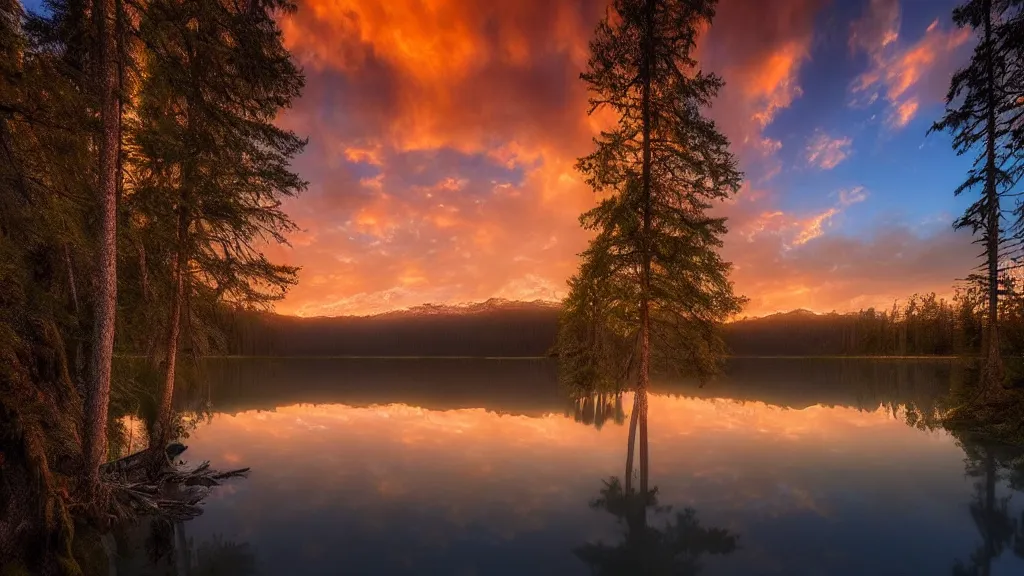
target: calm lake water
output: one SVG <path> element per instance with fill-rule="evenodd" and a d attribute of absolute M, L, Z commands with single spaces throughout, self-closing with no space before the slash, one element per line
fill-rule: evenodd
<path fill-rule="evenodd" d="M 553 362 L 518 360 L 323 360 L 215 360 L 207 365 L 210 386 L 197 394 L 214 412 L 188 437 L 187 461 L 211 460 L 216 466 L 252 466 L 251 476 L 219 488 L 207 502 L 205 515 L 178 527 L 179 548 L 191 549 L 191 570 L 176 573 L 239 575 L 431 574 L 450 575 L 591 574 L 591 567 L 580 558 L 605 543 L 605 574 L 638 574 L 632 563 L 658 546 L 689 551 L 692 563 L 661 573 L 721 575 L 855 575 L 1024 574 L 1024 493 L 1024 475 L 1006 464 L 1015 456 L 1006 450 L 960 443 L 946 432 L 922 430 L 906 424 L 907 406 L 927 411 L 951 383 L 951 361 L 734 360 L 726 377 L 703 388 L 682 382 L 656 382 L 647 401 L 648 482 L 667 511 L 648 510 L 646 522 L 657 538 L 639 544 L 629 524 L 593 503 L 611 479 L 625 476 L 631 395 L 572 404 L 558 393 Z M 707 555 L 707 531 L 664 528 L 688 507 L 702 528 L 721 528 L 737 538 L 735 550 Z"/>

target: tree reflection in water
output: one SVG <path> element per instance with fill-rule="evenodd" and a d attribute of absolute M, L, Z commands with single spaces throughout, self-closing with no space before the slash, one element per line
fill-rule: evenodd
<path fill-rule="evenodd" d="M 564 413 L 565 417 L 572 417 L 575 422 L 594 427 L 599 430 L 610 421 L 617 425 L 622 425 L 625 421 L 625 415 L 623 407 L 621 393 L 593 393 L 591 394 L 581 394 L 569 399 L 566 405 Z"/>
<path fill-rule="evenodd" d="M 953 403 L 952 394 L 935 397 L 934 402 L 894 404 L 890 405 L 893 415 L 902 414 L 904 422 L 909 426 L 926 431 L 943 430 L 949 433 L 964 452 L 965 475 L 973 480 L 973 493 L 967 509 L 981 539 L 967 559 L 955 559 L 951 573 L 955 576 L 990 576 L 994 562 L 1009 550 L 1018 557 L 1024 559 L 1024 511 L 1019 518 L 1014 517 L 1010 507 L 1015 492 L 1024 490 L 1024 447 L 1013 446 L 985 440 L 993 435 L 982 429 L 967 430 L 945 426 L 942 416 Z M 955 390 L 962 383 L 957 379 L 963 369 L 954 369 L 951 380 L 951 389 Z M 1010 490 L 1002 495 L 1000 488 L 1004 483 Z"/>
<path fill-rule="evenodd" d="M 181 522 L 172 523 L 165 520 L 152 518 L 144 521 L 119 537 L 119 548 L 123 548 L 120 555 L 118 573 L 141 574 L 148 576 L 256 576 L 257 570 L 255 554 L 248 543 L 230 541 L 217 534 L 197 545 L 192 539 L 186 537 L 185 530 L 186 524 Z M 131 542 L 141 539 L 141 549 L 137 549 Z"/>
<path fill-rule="evenodd" d="M 992 564 L 1008 550 L 1024 560 L 1024 512 L 1020 518 L 1015 518 L 1010 511 L 1010 504 L 1015 492 L 1024 489 L 1024 449 L 1002 445 L 991 444 L 979 439 L 976 435 L 952 431 L 953 435 L 965 453 L 965 474 L 974 480 L 974 493 L 968 508 L 981 540 L 966 561 L 961 559 L 955 561 L 952 571 L 953 576 L 988 576 L 992 571 Z M 1012 491 L 1004 495 L 999 494 L 998 486 L 1005 481 Z"/>
<path fill-rule="evenodd" d="M 650 525 L 648 517 L 648 508 L 655 514 L 671 513 L 671 507 L 658 505 L 657 487 L 648 488 L 647 411 L 647 394 L 644 390 L 637 392 L 630 419 L 629 442 L 624 484 L 617 476 L 606 480 L 599 496 L 590 502 L 591 508 L 612 514 L 624 532 L 622 541 L 616 545 L 609 545 L 602 542 L 588 543 L 573 549 L 574 554 L 591 568 L 592 575 L 694 575 L 699 573 L 703 555 L 727 555 L 736 549 L 738 537 L 725 529 L 702 527 L 694 510 L 689 508 L 677 512 L 661 525 Z M 638 429 L 640 451 L 639 490 L 634 488 L 633 477 L 634 446 Z"/>

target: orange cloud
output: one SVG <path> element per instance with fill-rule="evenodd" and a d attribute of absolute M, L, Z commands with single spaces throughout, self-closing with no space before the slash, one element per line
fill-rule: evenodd
<path fill-rule="evenodd" d="M 737 150 L 751 162 L 758 156 L 771 156 L 781 148 L 781 142 L 763 137 L 762 130 L 772 122 L 779 111 L 792 105 L 804 92 L 798 81 L 801 66 L 809 60 L 815 17 L 825 2 L 818 0 L 792 0 L 770 3 L 753 3 L 734 0 L 719 4 L 714 24 L 701 41 L 699 56 L 702 66 L 723 76 L 726 84 L 711 112 Z"/>
<path fill-rule="evenodd" d="M 917 98 L 910 98 L 896 105 L 891 112 L 888 118 L 889 124 L 895 128 L 901 128 L 905 126 L 912 120 L 918 109 L 918 102 Z"/>
<path fill-rule="evenodd" d="M 850 137 L 839 137 L 833 138 L 820 131 L 816 131 L 807 147 L 807 162 L 822 169 L 827 170 L 834 168 L 848 156 L 853 142 Z"/>
<path fill-rule="evenodd" d="M 866 11 L 861 18 L 853 22 L 850 27 L 850 33 L 849 44 L 852 50 L 862 50 L 872 55 L 881 54 L 898 40 L 901 16 L 899 0 L 871 0 Z"/>
<path fill-rule="evenodd" d="M 831 205 L 795 212 L 778 208 L 781 193 L 747 184 L 734 203 L 722 210 L 731 217 L 722 257 L 734 264 L 732 277 L 737 291 L 751 299 L 741 315 L 755 316 L 803 308 L 818 312 L 847 311 L 870 307 L 885 309 L 914 293 L 936 292 L 941 296 L 950 297 L 952 281 L 976 264 L 976 252 L 968 232 L 951 230 L 946 217 L 920 224 L 885 221 L 856 236 L 836 232 L 847 213 L 869 199 L 869 191 L 857 186 L 836 191 Z"/>
<path fill-rule="evenodd" d="M 831 208 L 823 212 L 798 222 L 797 226 L 798 232 L 793 240 L 793 244 L 799 246 L 823 235 L 823 226 L 827 225 L 839 211 L 837 208 Z"/>
<path fill-rule="evenodd" d="M 913 119 L 923 99 L 930 101 L 940 101 L 945 94 L 952 71 L 957 64 L 961 48 L 967 46 L 971 36 L 970 29 L 943 30 L 937 19 L 929 25 L 921 38 L 912 44 L 901 48 L 899 44 L 900 14 L 896 0 L 872 0 L 865 14 L 851 26 L 850 46 L 867 53 L 870 60 L 869 68 L 854 80 L 851 87 L 855 105 L 871 104 L 881 97 L 890 103 L 891 109 L 886 122 L 895 129 L 903 128 Z"/>
<path fill-rule="evenodd" d="M 802 62 L 809 57 L 809 42 L 805 39 L 790 42 L 771 53 L 762 66 L 759 72 L 749 77 L 746 86 L 746 92 L 757 108 L 752 117 L 762 128 L 771 123 L 777 111 L 790 106 L 794 100 L 802 95 L 802 89 L 797 83 L 797 72 Z"/>
<path fill-rule="evenodd" d="M 606 110 L 588 117 L 587 92 L 579 77 L 588 57 L 588 42 L 607 1 L 470 0 L 312 0 L 282 21 L 285 41 L 308 75 L 304 97 L 281 117 L 280 124 L 310 137 L 310 146 L 295 166 L 312 185 L 305 195 L 284 205 L 302 230 L 292 237 L 294 248 L 268 247 L 272 259 L 301 267 L 298 284 L 276 308 L 281 313 L 312 315 L 368 314 L 423 304 L 478 301 L 497 296 L 513 299 L 557 299 L 565 295 L 565 280 L 575 271 L 590 234 L 579 227 L 578 216 L 597 201 L 574 168 L 575 159 L 591 151 L 591 136 L 616 121 Z M 710 113 L 730 139 L 749 178 L 739 196 L 718 209 L 731 218 L 726 253 L 737 266 L 736 287 L 760 306 L 792 301 L 793 292 L 764 279 L 780 271 L 771 262 L 817 270 L 816 246 L 830 239 L 831 225 L 853 201 L 797 213 L 779 209 L 780 194 L 758 188 L 781 171 L 781 140 L 765 134 L 780 113 L 801 99 L 800 71 L 810 58 L 815 21 L 826 0 L 780 0 L 776 2 L 721 1 L 713 27 L 698 40 L 702 68 L 721 74 L 727 82 Z M 837 137 L 812 157 L 815 166 L 836 166 L 849 152 L 849 144 Z M 837 290 L 822 306 L 844 306 L 853 295 Z M 810 271 L 787 280 L 814 288 Z M 920 79 L 899 96 L 903 103 L 919 92 Z M 872 86 L 887 86 L 888 76 L 880 72 Z"/>
<path fill-rule="evenodd" d="M 867 240 L 844 235 L 826 233 L 829 223 L 842 215 L 841 203 L 837 206 L 804 216 L 794 216 L 778 211 L 763 219 L 755 217 L 746 222 L 746 233 L 732 234 L 727 238 L 723 255 L 735 263 L 733 278 L 738 290 L 751 299 L 742 315 L 754 316 L 803 308 L 818 312 L 845 311 L 871 307 L 886 309 L 896 300 L 904 300 L 909 294 L 935 291 L 941 296 L 950 297 L 952 279 L 962 276 L 974 264 L 976 255 L 967 232 L 954 232 L 946 225 L 920 230 L 904 224 L 877 225 Z"/>

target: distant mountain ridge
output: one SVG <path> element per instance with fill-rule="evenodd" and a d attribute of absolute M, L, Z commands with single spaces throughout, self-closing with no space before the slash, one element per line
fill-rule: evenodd
<path fill-rule="evenodd" d="M 499 298 L 491 298 L 480 302 L 467 302 L 455 304 L 441 304 L 427 303 L 411 307 L 364 315 L 310 316 L 301 318 L 314 319 L 376 319 L 424 316 L 461 315 L 513 311 L 561 311 L 561 301 L 539 300 L 530 301 Z M 750 321 L 801 316 L 806 317 L 821 317 L 839 315 L 835 312 L 821 314 L 800 308 L 789 311 L 777 312 L 761 316 L 743 317 L 732 322 Z"/>
<path fill-rule="evenodd" d="M 557 336 L 560 303 L 541 300 L 529 302 L 494 298 L 483 302 L 453 305 L 430 304 L 368 316 L 300 317 L 273 314 L 239 313 L 233 320 L 230 354 L 258 356 L 300 356 L 315 357 L 338 356 L 409 357 L 541 357 L 550 355 Z M 819 314 L 802 309 L 754 318 L 744 318 L 726 324 L 722 332 L 727 345 L 734 355 L 837 355 L 848 353 L 857 334 L 857 315 L 829 313 Z"/>
<path fill-rule="evenodd" d="M 471 302 L 456 304 L 435 304 L 429 303 L 404 309 L 395 310 L 366 316 L 357 316 L 364 318 L 372 318 L 434 315 L 459 314 L 475 314 L 499 311 L 522 310 L 561 310 L 561 303 L 556 301 L 537 300 L 529 301 L 512 300 L 501 298 L 491 298 L 482 302 Z"/>

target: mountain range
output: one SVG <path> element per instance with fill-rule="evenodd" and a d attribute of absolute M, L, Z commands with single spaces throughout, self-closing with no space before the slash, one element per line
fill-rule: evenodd
<path fill-rule="evenodd" d="M 306 318 L 273 314 L 244 313 L 236 315 L 232 324 L 233 340 L 232 354 L 262 356 L 349 356 L 416 357 L 458 356 L 481 357 L 536 357 L 548 355 L 556 339 L 560 304 L 544 301 L 527 302 L 491 299 L 484 302 L 458 305 L 426 305 L 369 316 L 313 317 Z M 724 328 L 724 338 L 735 355 L 814 355 L 843 353 L 843 330 L 852 316 L 833 313 L 823 315 L 799 309 L 757 318 L 746 318 L 727 323 Z"/>

